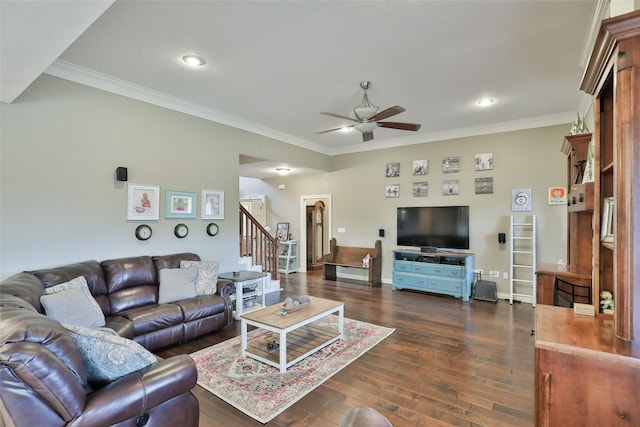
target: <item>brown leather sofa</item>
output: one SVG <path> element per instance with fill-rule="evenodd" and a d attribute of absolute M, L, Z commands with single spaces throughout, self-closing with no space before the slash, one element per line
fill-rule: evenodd
<path fill-rule="evenodd" d="M 60 323 L 45 315 L 39 300 L 45 288 L 82 276 L 86 278 L 90 290 L 106 317 L 106 327 L 114 330 L 121 336 L 132 339 L 150 350 L 185 341 L 216 330 L 232 323 L 232 307 L 229 297 L 233 291 L 232 282 L 219 280 L 217 293 L 168 304 L 158 304 L 158 271 L 163 268 L 178 268 L 181 260 L 200 260 L 194 253 L 153 257 L 144 256 L 114 259 L 101 262 L 90 261 L 54 268 L 19 273 L 2 281 L 0 287 L 0 424 L 19 427 L 39 425 L 56 426 L 197 426 L 199 414 L 198 401 L 190 391 L 196 385 L 197 373 L 193 360 L 186 355 L 172 357 L 122 377 L 106 385 L 98 386 L 88 383 L 81 357 L 70 335 Z"/>

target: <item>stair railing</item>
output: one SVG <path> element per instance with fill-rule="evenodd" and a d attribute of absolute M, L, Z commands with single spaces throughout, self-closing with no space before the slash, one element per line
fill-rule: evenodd
<path fill-rule="evenodd" d="M 270 274 L 272 280 L 279 280 L 280 276 L 279 271 L 278 259 L 279 247 L 279 239 L 273 237 L 240 203 L 240 257 L 251 257 L 254 265 L 262 265 L 263 271 Z"/>

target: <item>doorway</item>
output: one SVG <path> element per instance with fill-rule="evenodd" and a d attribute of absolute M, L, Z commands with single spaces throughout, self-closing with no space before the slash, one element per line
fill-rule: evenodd
<path fill-rule="evenodd" d="M 329 246 L 329 241 L 331 237 L 331 222 L 332 216 L 331 212 L 332 208 L 330 194 L 324 194 L 320 195 L 309 195 L 301 196 L 300 215 L 300 225 L 299 260 L 308 260 L 308 244 L 307 231 L 308 227 L 307 222 L 307 207 L 316 205 L 320 201 L 324 205 L 323 216 L 322 239 L 317 246 L 323 246 L 325 254 L 328 250 Z M 299 262 L 299 271 L 307 271 L 307 262 Z"/>

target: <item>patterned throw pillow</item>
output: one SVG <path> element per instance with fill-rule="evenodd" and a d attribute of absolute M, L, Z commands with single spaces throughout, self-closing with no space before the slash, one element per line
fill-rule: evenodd
<path fill-rule="evenodd" d="M 195 266 L 199 267 L 198 279 L 196 281 L 196 293 L 199 295 L 214 295 L 217 291 L 217 287 L 219 263 L 215 261 L 206 262 L 198 261 L 180 261 L 180 268 L 185 268 Z"/>
<path fill-rule="evenodd" d="M 88 328 L 71 325 L 64 325 L 71 336 L 81 356 L 85 369 L 88 381 L 95 384 L 102 384 L 109 383 L 123 376 L 148 366 L 158 361 L 155 356 L 139 344 L 131 340 L 121 337 L 114 331 L 108 328 Z"/>
<path fill-rule="evenodd" d="M 49 287 L 44 289 L 45 295 L 40 296 L 40 301 L 45 310 L 47 316 L 51 317 L 57 320 L 61 323 L 87 327 L 100 327 L 105 325 L 105 317 L 100 307 L 90 292 L 86 280 L 84 276 L 80 276 L 70 281 Z"/>
<path fill-rule="evenodd" d="M 199 272 L 199 268 L 195 266 L 190 268 L 164 268 L 159 271 L 159 303 L 168 303 L 193 298 L 197 296 L 196 291 L 196 282 Z"/>

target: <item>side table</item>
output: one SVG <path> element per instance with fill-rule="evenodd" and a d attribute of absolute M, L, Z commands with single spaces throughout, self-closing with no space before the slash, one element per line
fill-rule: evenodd
<path fill-rule="evenodd" d="M 235 301 L 234 319 L 239 320 L 242 314 L 265 307 L 265 302 L 264 283 L 267 273 L 251 271 L 239 271 L 235 272 L 223 273 L 218 275 L 219 278 L 229 280 L 233 282 L 235 287 L 235 295 L 231 295 L 231 299 Z M 259 302 L 255 302 L 251 307 L 244 308 L 244 301 L 248 299 L 253 299 L 254 297 L 259 298 Z M 249 289 L 255 287 L 252 285 L 257 285 L 253 290 L 245 292 L 245 288 Z"/>

